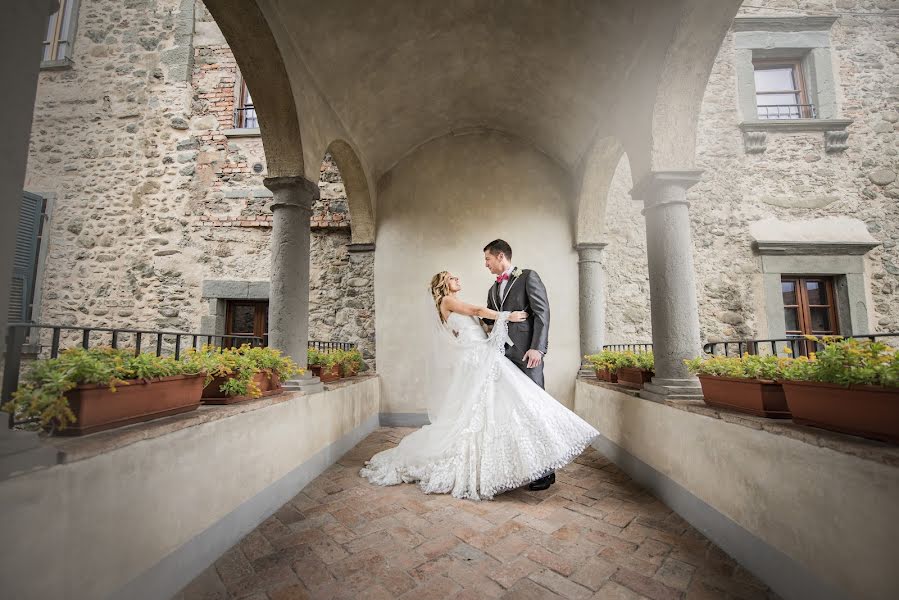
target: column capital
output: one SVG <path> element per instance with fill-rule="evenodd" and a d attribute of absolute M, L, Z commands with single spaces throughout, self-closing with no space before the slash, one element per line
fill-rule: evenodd
<path fill-rule="evenodd" d="M 578 252 L 579 259 L 579 263 L 590 262 L 600 262 L 601 255 L 603 250 L 608 244 L 607 242 L 582 242 L 576 244 L 575 247 Z"/>
<path fill-rule="evenodd" d="M 675 186 L 685 191 L 701 180 L 703 170 L 672 170 L 670 171 L 652 171 L 635 184 L 630 193 L 633 199 L 649 203 L 663 188 Z"/>
<path fill-rule="evenodd" d="M 320 191 L 317 183 L 311 181 L 301 176 L 266 177 L 263 181 L 263 185 L 272 191 L 275 199 L 272 208 L 289 207 L 296 207 L 311 210 L 313 203 L 320 198 Z"/>

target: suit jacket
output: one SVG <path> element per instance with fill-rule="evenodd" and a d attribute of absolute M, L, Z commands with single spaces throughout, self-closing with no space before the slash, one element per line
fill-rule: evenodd
<path fill-rule="evenodd" d="M 546 290 L 538 274 L 534 271 L 522 268 L 518 277 L 511 276 L 507 283 L 504 295 L 500 297 L 499 284 L 495 283 L 488 292 L 488 308 L 499 311 L 526 311 L 529 315 L 527 320 L 520 323 L 508 323 L 509 336 L 514 345 L 506 347 L 506 356 L 519 362 L 528 349 L 536 349 L 545 355 L 548 350 L 548 339 L 550 312 Z"/>

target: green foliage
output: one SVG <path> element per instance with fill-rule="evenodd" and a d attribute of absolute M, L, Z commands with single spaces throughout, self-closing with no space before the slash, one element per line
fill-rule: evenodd
<path fill-rule="evenodd" d="M 82 384 L 96 384 L 109 386 L 112 392 L 116 392 L 116 386 L 127 385 L 129 381 L 199 373 L 200 369 L 193 365 L 167 357 L 157 357 L 152 354 L 140 354 L 136 356 L 130 351 L 107 348 L 86 349 L 76 348 L 61 352 L 58 358 L 36 361 L 24 375 L 21 383 L 12 400 L 3 406 L 3 410 L 14 413 L 20 419 L 37 419 L 42 426 L 63 429 L 76 420 L 65 396 L 67 392 Z"/>
<path fill-rule="evenodd" d="M 792 363 L 793 359 L 783 357 L 754 355 L 746 353 L 741 357 L 714 356 L 700 357 L 684 361 L 692 374 L 706 375 L 726 377 L 772 380 L 784 378 L 784 370 Z"/>
<path fill-rule="evenodd" d="M 820 338 L 808 337 L 824 346 L 821 350 L 806 357 L 788 358 L 745 354 L 741 357 L 706 356 L 684 361 L 694 374 L 776 380 L 814 381 L 844 385 L 871 385 L 889 387 L 899 387 L 899 351 L 883 343 L 856 339 L 843 339 L 835 337 Z"/>
<path fill-rule="evenodd" d="M 652 371 L 654 367 L 654 360 L 652 352 L 614 351 L 604 350 L 596 354 L 584 356 L 584 358 L 593 365 L 595 369 L 607 369 L 614 374 L 619 369 L 624 367 L 631 368 L 638 368 Z"/>
<path fill-rule="evenodd" d="M 196 371 L 206 373 L 206 386 L 216 377 L 226 377 L 225 382 L 220 386 L 220 390 L 230 396 L 241 396 L 248 395 L 255 398 L 261 396 L 261 391 L 253 381 L 254 376 L 266 368 L 283 380 L 301 371 L 289 357 L 282 356 L 280 351 L 265 347 L 255 347 L 245 344 L 237 348 L 221 348 L 207 345 L 199 350 L 190 349 L 185 352 L 182 361 L 192 366 Z"/>

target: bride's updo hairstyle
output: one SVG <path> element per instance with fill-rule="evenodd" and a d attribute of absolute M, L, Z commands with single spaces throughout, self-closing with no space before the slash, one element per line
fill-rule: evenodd
<path fill-rule="evenodd" d="M 442 301 L 445 297 L 449 295 L 448 279 L 449 273 L 448 271 L 441 271 L 432 277 L 430 285 L 431 294 L 434 300 L 441 321 L 444 321 L 443 315 L 440 309 Z"/>

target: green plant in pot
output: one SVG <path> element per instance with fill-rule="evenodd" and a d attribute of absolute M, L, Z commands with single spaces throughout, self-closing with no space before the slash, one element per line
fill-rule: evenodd
<path fill-rule="evenodd" d="M 362 355 L 359 350 L 354 348 L 354 349 L 347 351 L 342 351 L 340 355 L 341 374 L 345 377 L 355 376 L 362 368 L 364 363 Z"/>
<path fill-rule="evenodd" d="M 277 350 L 265 347 L 255 347 L 245 344 L 236 348 L 222 348 L 208 345 L 198 350 L 191 349 L 186 352 L 182 360 L 206 374 L 206 387 L 203 400 L 214 404 L 213 399 L 228 398 L 238 398 L 242 399 L 257 398 L 267 392 L 275 391 L 280 388 L 280 381 L 301 371 L 289 357 L 284 356 Z"/>
<path fill-rule="evenodd" d="M 152 418 L 155 406 L 165 414 L 196 408 L 199 398 L 159 393 L 147 400 L 150 404 L 141 408 L 133 398 L 152 384 L 155 390 L 163 390 L 156 384 L 171 383 L 173 379 L 198 379 L 203 370 L 199 365 L 178 361 L 171 357 L 158 357 L 153 354 L 143 353 L 136 355 L 131 351 L 103 348 L 86 349 L 77 348 L 62 351 L 57 358 L 38 360 L 27 370 L 12 400 L 4 405 L 3 409 L 15 414 L 18 419 L 37 422 L 43 428 L 61 432 L 76 423 L 78 434 L 94 431 L 136 420 L 134 416 L 128 416 L 129 400 L 134 401 L 134 410 L 146 417 Z M 83 423 L 80 417 L 81 407 L 89 398 L 92 404 L 98 395 L 103 397 L 98 400 L 109 410 L 93 411 L 102 422 Z M 111 395 L 115 395 L 112 407 L 108 402 Z M 194 393 L 193 388 L 184 392 L 189 395 Z"/>
<path fill-rule="evenodd" d="M 742 356 L 731 356 L 707 355 L 684 361 L 691 373 L 698 375 L 703 391 L 703 399 L 706 404 L 719 408 L 724 408 L 768 418 L 790 418 L 790 412 L 779 380 L 783 378 L 785 371 L 792 363 L 794 359 L 770 355 L 746 354 Z"/>

